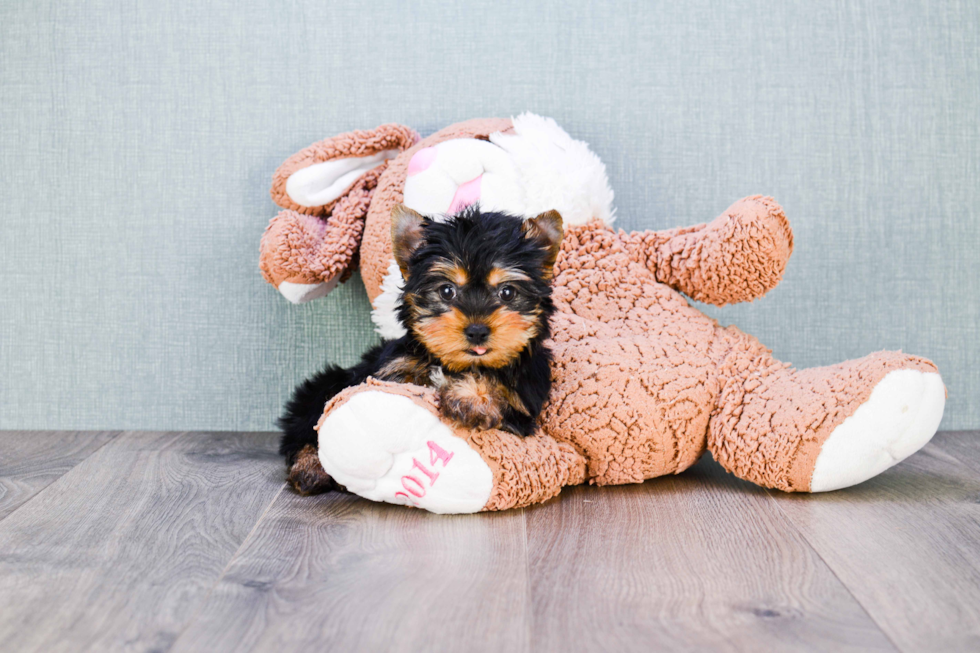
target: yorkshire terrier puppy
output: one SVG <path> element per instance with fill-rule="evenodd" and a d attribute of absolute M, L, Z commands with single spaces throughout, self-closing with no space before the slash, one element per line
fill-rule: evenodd
<path fill-rule="evenodd" d="M 338 487 L 318 462 L 316 425 L 327 401 L 345 388 L 360 384 L 369 377 L 437 388 L 441 414 L 461 426 L 479 429 L 499 428 L 524 437 L 535 431 L 538 417 L 551 389 L 551 353 L 543 343 L 549 336 L 549 319 L 554 311 L 551 295 L 551 280 L 563 233 L 561 216 L 553 210 L 528 220 L 472 207 L 443 221 L 430 220 L 400 204 L 392 210 L 392 239 L 394 256 L 405 280 L 399 317 L 407 335 L 385 342 L 364 354 L 360 363 L 349 369 L 330 366 L 297 387 L 278 423 L 283 432 L 280 449 L 289 467 L 288 480 L 300 494 L 314 494 Z"/>

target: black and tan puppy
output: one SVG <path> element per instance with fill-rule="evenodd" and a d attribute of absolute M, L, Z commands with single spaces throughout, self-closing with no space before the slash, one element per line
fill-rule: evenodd
<path fill-rule="evenodd" d="M 280 450 L 289 467 L 289 482 L 302 494 L 313 494 L 337 487 L 319 464 L 315 426 L 327 401 L 345 388 L 362 383 L 367 377 L 437 387 L 442 415 L 463 426 L 481 429 L 498 428 L 523 436 L 531 434 L 551 388 L 550 352 L 544 344 L 549 335 L 548 321 L 554 309 L 551 297 L 551 279 L 562 236 L 562 219 L 554 210 L 528 220 L 473 207 L 443 221 L 433 221 L 399 204 L 392 212 L 393 253 L 405 280 L 399 317 L 407 335 L 370 349 L 358 364 L 346 370 L 333 365 L 298 386 L 278 423 L 283 432 Z"/>

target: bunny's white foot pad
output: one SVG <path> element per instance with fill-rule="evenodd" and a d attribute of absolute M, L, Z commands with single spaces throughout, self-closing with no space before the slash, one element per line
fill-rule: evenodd
<path fill-rule="evenodd" d="M 493 484 L 492 471 L 479 454 L 432 413 L 405 396 L 372 390 L 357 393 L 325 417 L 319 426 L 319 457 L 325 471 L 350 491 L 370 500 L 414 506 L 436 513 L 473 513 L 481 510 L 489 500 Z"/>
<path fill-rule="evenodd" d="M 945 400 L 945 388 L 939 374 L 907 369 L 890 372 L 875 386 L 869 398 L 849 417 L 835 428 L 823 445 L 816 461 L 811 479 L 810 492 L 832 491 L 858 484 L 879 474 L 922 448 L 935 434 L 943 415 Z"/>
<path fill-rule="evenodd" d="M 299 304 L 318 299 L 325 296 L 337 286 L 339 279 L 339 275 L 327 282 L 315 283 L 311 284 L 282 281 L 277 288 L 282 295 L 289 301 L 294 304 Z"/>

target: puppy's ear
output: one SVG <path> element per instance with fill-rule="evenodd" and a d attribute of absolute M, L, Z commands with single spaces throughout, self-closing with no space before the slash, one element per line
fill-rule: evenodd
<path fill-rule="evenodd" d="M 556 210 L 550 210 L 524 222 L 523 227 L 526 238 L 536 240 L 546 252 L 546 256 L 543 266 L 543 271 L 546 278 L 550 279 L 553 274 L 553 268 L 557 258 L 563 236 L 563 219 Z"/>
<path fill-rule="evenodd" d="M 408 278 L 408 264 L 412 254 L 423 241 L 423 227 L 427 219 L 401 203 L 392 208 L 391 217 L 391 237 L 394 256 L 404 278 Z"/>

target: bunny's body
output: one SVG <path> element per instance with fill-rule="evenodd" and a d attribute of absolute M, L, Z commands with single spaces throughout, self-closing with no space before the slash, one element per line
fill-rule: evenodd
<path fill-rule="evenodd" d="M 320 421 L 320 459 L 325 469 L 348 489 L 370 499 L 411 504 L 437 512 L 471 512 L 528 505 L 556 495 L 563 486 L 587 481 L 599 484 L 631 483 L 687 469 L 707 450 L 731 472 L 754 483 L 787 491 L 825 491 L 853 485 L 877 474 L 922 447 L 939 427 L 946 391 L 932 362 L 900 353 L 882 352 L 829 367 L 796 370 L 777 360 L 755 338 L 733 327 L 723 328 L 689 304 L 681 294 L 716 305 L 753 300 L 777 285 L 793 248 L 792 232 L 780 206 L 770 198 L 755 196 L 738 201 L 710 223 L 672 230 L 628 233 L 611 229 L 612 197 L 601 161 L 549 120 L 526 114 L 514 120 L 476 120 L 453 125 L 421 141 L 405 127 L 389 126 L 328 139 L 292 157 L 276 174 L 272 196 L 287 209 L 273 220 L 262 242 L 262 268 L 267 279 L 293 300 L 323 295 L 359 261 L 381 335 L 396 338 L 400 275 L 392 262 L 388 214 L 399 201 L 424 214 L 447 213 L 478 200 L 483 208 L 530 216 L 554 208 L 565 218 L 566 235 L 555 266 L 554 297 L 557 310 L 552 320 L 553 391 L 542 417 L 542 434 L 525 438 L 498 431 L 475 431 L 451 426 L 440 419 L 432 390 L 370 380 L 333 398 Z M 300 172 L 304 190 L 289 194 L 290 179 Z M 345 182 L 343 169 L 361 174 Z M 303 206 L 327 198 L 332 204 Z"/>

